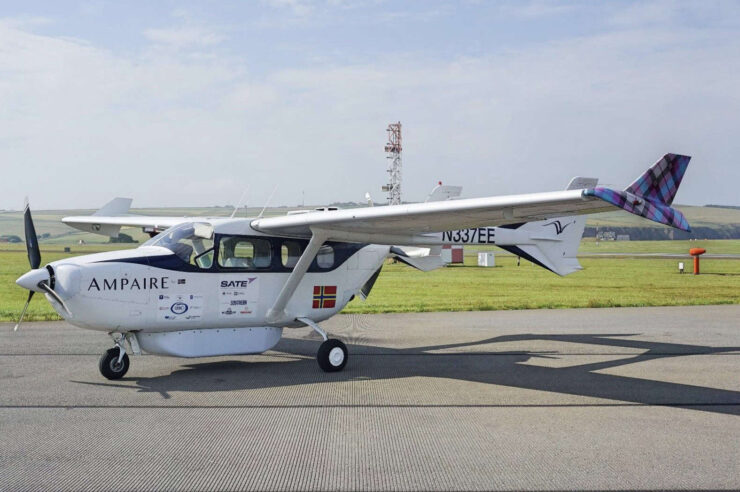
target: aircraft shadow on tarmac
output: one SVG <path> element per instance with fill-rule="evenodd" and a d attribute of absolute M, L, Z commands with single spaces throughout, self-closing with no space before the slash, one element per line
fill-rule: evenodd
<path fill-rule="evenodd" d="M 596 371 L 663 358 L 727 353 L 740 350 L 740 347 L 717 347 L 666 343 L 629 339 L 633 334 L 544 335 L 539 334 L 502 336 L 472 342 L 400 349 L 392 349 L 369 345 L 349 345 L 350 361 L 344 371 L 337 373 L 324 373 L 317 367 L 314 357 L 318 344 L 316 340 L 284 338 L 269 356 L 256 361 L 233 360 L 190 364 L 165 376 L 151 377 L 127 377 L 121 381 L 134 381 L 139 391 L 160 393 L 164 398 L 170 398 L 169 392 L 213 392 L 247 390 L 334 382 L 418 377 L 443 378 L 590 397 L 648 405 L 662 405 L 736 415 L 740 415 L 740 392 L 706 387 L 600 373 Z M 564 367 L 548 367 L 525 364 L 533 358 L 557 358 L 564 354 L 557 352 L 537 352 L 495 351 L 495 344 L 499 343 L 534 340 L 583 344 L 645 351 L 637 355 L 621 352 L 624 358 Z M 485 345 L 486 351 L 435 353 L 429 352 Z M 97 385 L 131 387 L 108 383 L 86 383 Z"/>

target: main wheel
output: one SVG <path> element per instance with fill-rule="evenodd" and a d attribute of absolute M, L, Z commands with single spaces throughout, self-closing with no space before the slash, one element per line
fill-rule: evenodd
<path fill-rule="evenodd" d="M 99 369 L 102 375 L 108 379 L 113 380 L 122 378 L 126 373 L 129 367 L 129 358 L 127 354 L 124 354 L 120 362 L 118 360 L 120 354 L 120 350 L 117 346 L 106 351 L 101 357 L 99 361 Z"/>
<path fill-rule="evenodd" d="M 346 364 L 348 359 L 348 352 L 346 346 L 342 341 L 335 339 L 329 339 L 320 345 L 317 355 L 317 361 L 322 370 L 326 372 L 334 372 L 342 370 Z"/>

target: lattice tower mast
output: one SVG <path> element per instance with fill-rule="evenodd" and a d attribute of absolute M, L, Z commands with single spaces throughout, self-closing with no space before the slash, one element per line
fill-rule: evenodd
<path fill-rule="evenodd" d="M 385 146 L 386 157 L 388 160 L 389 185 L 383 186 L 383 191 L 388 191 L 388 203 L 391 205 L 401 204 L 401 194 L 402 162 L 401 157 L 402 147 L 401 124 L 400 122 L 389 124 L 387 129 L 388 137 L 388 141 Z"/>

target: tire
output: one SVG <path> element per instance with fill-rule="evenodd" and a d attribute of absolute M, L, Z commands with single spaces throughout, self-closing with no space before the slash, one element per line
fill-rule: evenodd
<path fill-rule="evenodd" d="M 106 351 L 101 357 L 99 361 L 99 370 L 103 376 L 110 380 L 114 380 L 122 378 L 128 370 L 129 366 L 129 358 L 127 354 L 124 354 L 120 364 L 118 364 L 118 358 L 120 353 L 120 349 L 117 346 Z"/>
<path fill-rule="evenodd" d="M 329 339 L 320 345 L 317 355 L 317 361 L 322 370 L 326 372 L 334 372 L 341 371 L 346 365 L 348 358 L 348 352 L 346 346 L 342 341 L 335 339 Z"/>

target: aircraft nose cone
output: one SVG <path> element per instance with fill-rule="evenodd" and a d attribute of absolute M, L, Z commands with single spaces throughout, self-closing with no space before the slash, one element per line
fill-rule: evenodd
<path fill-rule="evenodd" d="M 28 272 L 16 280 L 17 285 L 26 289 L 38 292 L 42 291 L 37 287 L 38 283 L 45 280 L 48 281 L 49 279 L 49 272 L 44 268 L 38 268 L 40 269 L 35 269 Z"/>

